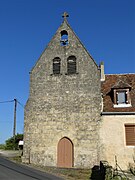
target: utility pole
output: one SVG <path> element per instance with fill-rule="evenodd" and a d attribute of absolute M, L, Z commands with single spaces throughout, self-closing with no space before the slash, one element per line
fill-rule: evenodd
<path fill-rule="evenodd" d="M 14 145 L 14 151 L 15 149 L 15 142 L 16 128 L 16 117 L 17 103 L 17 99 L 14 99 L 14 103 L 15 101 L 14 106 L 14 118 L 13 131 Z"/>

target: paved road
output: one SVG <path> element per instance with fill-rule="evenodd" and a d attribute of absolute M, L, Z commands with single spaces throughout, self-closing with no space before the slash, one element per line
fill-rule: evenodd
<path fill-rule="evenodd" d="M 62 180 L 62 178 L 56 177 L 47 173 L 42 172 L 31 168 L 23 165 L 14 163 L 1 156 L 0 157 L 0 180 Z"/>

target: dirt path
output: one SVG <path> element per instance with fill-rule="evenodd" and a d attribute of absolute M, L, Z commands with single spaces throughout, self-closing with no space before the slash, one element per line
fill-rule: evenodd
<path fill-rule="evenodd" d="M 6 157 L 14 157 L 19 156 L 19 151 L 9 150 L 0 150 L 0 155 Z"/>

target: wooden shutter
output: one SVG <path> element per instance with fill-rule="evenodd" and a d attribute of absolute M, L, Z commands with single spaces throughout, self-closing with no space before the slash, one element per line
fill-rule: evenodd
<path fill-rule="evenodd" d="M 76 57 L 75 56 L 71 56 L 68 58 L 67 65 L 67 70 L 68 74 L 75 74 L 76 72 Z"/>
<path fill-rule="evenodd" d="M 125 125 L 126 141 L 126 145 L 129 146 L 135 146 L 135 125 Z"/>
<path fill-rule="evenodd" d="M 60 59 L 59 58 L 55 58 L 53 61 L 53 74 L 60 74 Z"/>

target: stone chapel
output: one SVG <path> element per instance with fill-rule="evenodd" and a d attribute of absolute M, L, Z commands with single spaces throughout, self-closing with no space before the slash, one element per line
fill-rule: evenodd
<path fill-rule="evenodd" d="M 103 62 L 98 66 L 92 57 L 88 52 L 69 24 L 67 19 L 69 14 L 64 13 L 62 23 L 30 72 L 30 88 L 29 97 L 25 107 L 24 136 L 24 147 L 22 160 L 26 163 L 36 164 L 46 166 L 53 166 L 70 168 L 91 167 L 98 164 L 100 160 L 107 160 L 112 165 L 114 165 L 114 157 L 117 155 L 122 168 L 126 169 L 128 167 L 128 163 L 133 161 L 133 155 L 135 143 L 135 74 L 121 75 L 105 75 Z"/>
<path fill-rule="evenodd" d="M 23 161 L 25 162 L 29 161 L 35 164 L 41 164 L 47 166 L 70 167 L 86 167 L 91 166 L 98 162 L 99 142 L 99 127 L 101 107 L 100 82 L 100 71 L 94 60 L 85 48 L 70 26 L 67 20 L 68 14 L 64 12 L 63 21 L 56 33 L 40 57 L 30 73 L 30 94 L 25 109 L 24 152 Z"/>

